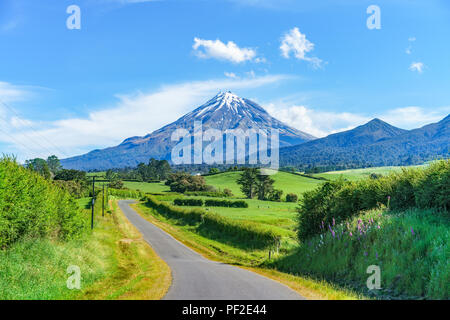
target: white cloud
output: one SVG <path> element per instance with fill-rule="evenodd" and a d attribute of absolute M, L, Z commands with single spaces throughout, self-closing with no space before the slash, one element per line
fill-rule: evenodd
<path fill-rule="evenodd" d="M 256 50 L 249 48 L 241 48 L 236 45 L 233 41 L 230 41 L 226 44 L 219 40 L 207 40 L 196 38 L 194 38 L 194 42 L 193 47 L 197 56 L 205 59 L 209 58 L 213 58 L 221 60 L 226 60 L 230 61 L 234 63 L 240 63 L 253 60 L 256 56 Z M 258 58 L 257 62 L 261 62 Z"/>
<path fill-rule="evenodd" d="M 281 40 L 281 47 L 280 45 L 281 55 L 285 58 L 290 58 L 291 51 L 295 58 L 309 62 L 316 68 L 321 67 L 323 61 L 316 57 L 310 57 L 306 56 L 307 53 L 314 50 L 314 44 L 306 38 L 306 35 L 301 33 L 297 27 L 295 27 L 289 31 L 290 32 L 285 33 Z"/>
<path fill-rule="evenodd" d="M 315 110 L 304 106 L 293 106 L 281 109 L 277 106 L 273 104 L 265 105 L 267 111 L 276 118 L 299 130 L 309 133 L 317 137 L 323 137 L 329 134 L 351 129 L 358 125 L 366 122 L 370 120 L 370 118 L 363 116 L 346 112 L 340 113 L 328 112 Z"/>
<path fill-rule="evenodd" d="M 235 79 L 239 77 L 234 73 L 232 72 L 224 72 L 224 74 L 226 77 Z"/>
<path fill-rule="evenodd" d="M 406 50 L 405 51 L 406 54 L 410 55 L 412 52 L 412 45 L 410 44 Z M 416 38 L 414 37 L 409 37 L 408 40 L 410 43 L 415 42 L 416 40 Z"/>
<path fill-rule="evenodd" d="M 0 141 L 11 143 L 15 149 L 26 155 L 21 157 L 22 160 L 30 157 L 30 151 L 40 151 L 39 156 L 49 156 L 48 151 L 33 145 L 29 142 L 29 138 L 41 138 L 42 144 L 58 156 L 63 157 L 53 146 L 72 156 L 90 151 L 95 148 L 101 148 L 118 144 L 128 137 L 147 134 L 175 120 L 206 101 L 219 90 L 224 88 L 232 90 L 259 87 L 276 83 L 289 78 L 283 75 L 270 75 L 253 78 L 233 79 L 220 79 L 205 81 L 197 81 L 164 86 L 157 90 L 147 93 L 138 92 L 133 94 L 117 96 L 118 100 L 117 104 L 107 108 L 90 113 L 88 117 L 64 119 L 46 123 L 40 123 L 34 127 L 38 130 L 34 131 L 27 127 L 16 128 L 10 123 L 8 130 L 9 135 L 0 135 Z M 27 143 L 26 147 L 16 141 Z M 51 141 L 51 146 L 44 142 Z M 10 139 L 14 136 L 14 142 Z"/>
<path fill-rule="evenodd" d="M 368 115 L 344 112 L 332 112 L 316 110 L 308 107 L 295 105 L 288 107 L 278 104 L 270 103 L 264 106 L 268 112 L 278 119 L 293 127 L 311 134 L 317 137 L 323 137 L 335 133 L 352 129 L 369 121 L 374 118 L 378 118 L 400 128 L 407 129 L 412 129 L 420 127 L 427 124 L 439 121 L 449 114 L 450 107 L 436 108 L 432 110 L 419 107 L 412 107 L 398 108 L 381 113 L 375 113 L 369 116 Z"/>
<path fill-rule="evenodd" d="M 24 87 L 11 84 L 7 82 L 1 82 L 0 80 L 0 101 L 7 103 L 10 102 L 14 101 L 23 100 L 28 96 L 30 95 L 30 92 Z"/>
<path fill-rule="evenodd" d="M 410 106 L 402 108 L 398 108 L 391 110 L 379 115 L 378 117 L 383 120 L 398 127 L 406 129 L 411 129 L 420 127 L 424 125 L 440 121 L 447 115 L 450 113 L 450 107 L 445 107 L 429 109 L 425 109 L 421 107 L 415 106 Z"/>
<path fill-rule="evenodd" d="M 422 73 L 425 66 L 422 62 L 414 62 L 410 65 L 409 70 L 410 70 L 414 72 L 415 71 L 419 73 Z"/>

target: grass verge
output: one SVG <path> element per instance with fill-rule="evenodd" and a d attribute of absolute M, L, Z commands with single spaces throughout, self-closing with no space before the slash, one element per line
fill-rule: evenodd
<path fill-rule="evenodd" d="M 104 218 L 96 216 L 95 231 L 78 240 L 64 241 L 41 239 L 25 239 L 16 243 L 7 250 L 0 250 L 0 300 L 19 300 L 84 299 L 161 299 L 167 291 L 171 281 L 170 269 L 142 239 L 138 231 L 131 225 L 117 206 L 115 201 L 110 201 L 111 211 L 105 214 Z M 66 271 L 70 265 L 78 266 L 81 271 L 81 290 L 68 290 L 66 283 L 70 275 Z"/>

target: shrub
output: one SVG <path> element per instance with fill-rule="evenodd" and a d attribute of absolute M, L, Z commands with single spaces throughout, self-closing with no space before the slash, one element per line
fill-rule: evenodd
<path fill-rule="evenodd" d="M 203 200 L 201 199 L 180 198 L 179 198 L 175 199 L 174 200 L 174 205 L 181 206 L 202 206 L 203 204 Z"/>
<path fill-rule="evenodd" d="M 269 198 L 267 199 L 271 201 L 275 201 L 277 202 L 281 201 L 281 199 L 283 192 L 282 190 L 274 189 L 269 194 Z"/>
<path fill-rule="evenodd" d="M 227 196 L 222 192 L 216 191 L 187 191 L 183 194 L 190 196 L 198 196 L 215 197 L 223 197 Z"/>
<path fill-rule="evenodd" d="M 52 182 L 45 179 L 37 173 L 22 167 L 13 159 L 5 157 L 0 160 L 0 248 L 4 248 L 25 237 L 32 237 L 36 238 L 43 237 L 66 239 L 72 239 L 80 237 L 87 228 L 88 221 L 72 196 L 67 192 Z"/>
<path fill-rule="evenodd" d="M 173 173 L 169 175 L 168 179 L 166 180 L 165 184 L 169 186 L 171 191 L 183 193 L 187 191 L 214 191 L 210 187 L 208 188 L 204 179 L 202 176 L 194 176 L 184 172 L 176 172 L 178 173 Z"/>
<path fill-rule="evenodd" d="M 298 197 L 297 195 L 293 193 L 290 193 L 286 195 L 286 202 L 298 202 Z"/>
<path fill-rule="evenodd" d="M 238 208 L 248 208 L 248 203 L 242 200 L 233 201 L 225 200 L 211 199 L 207 199 L 209 200 L 205 200 L 205 206 L 223 207 Z"/>
<path fill-rule="evenodd" d="M 122 180 L 115 180 L 111 181 L 108 185 L 110 188 L 118 189 L 122 189 L 124 188 L 124 184 Z"/>
<path fill-rule="evenodd" d="M 233 195 L 232 191 L 230 189 L 226 188 L 223 190 L 224 195 L 227 197 L 232 197 Z"/>
<path fill-rule="evenodd" d="M 314 190 L 304 193 L 299 209 L 299 224 L 298 233 L 300 240 L 319 233 L 322 223 L 326 225 L 331 224 L 332 219 L 341 222 L 358 214 L 362 211 L 372 209 L 382 205 L 387 206 L 391 209 L 402 210 L 413 207 L 424 208 L 438 208 L 448 211 L 450 206 L 449 193 L 450 195 L 450 160 L 436 162 L 424 169 L 402 169 L 400 173 L 395 173 L 375 179 L 369 178 L 363 180 L 352 182 L 341 180 L 326 182 Z"/>
<path fill-rule="evenodd" d="M 115 196 L 119 198 L 124 198 L 139 199 L 145 196 L 145 193 L 141 191 L 128 189 L 120 189 L 108 188 L 107 191 L 109 195 Z"/>

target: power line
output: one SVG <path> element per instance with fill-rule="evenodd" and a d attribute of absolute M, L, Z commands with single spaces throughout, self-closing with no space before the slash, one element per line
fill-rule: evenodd
<path fill-rule="evenodd" d="M 0 131 L 4 134 L 9 137 L 18 144 L 22 146 L 32 154 L 37 155 L 38 153 L 34 150 L 33 150 L 20 141 L 15 138 L 7 132 L 3 130 L 0 127 Z"/>
<path fill-rule="evenodd" d="M 68 155 L 60 149 L 44 136 L 40 134 L 38 130 L 33 127 L 30 123 L 26 123 L 25 121 L 21 119 L 21 117 L 14 109 L 4 102 L 5 101 L 0 100 L 0 103 L 4 106 L 14 114 L 15 114 L 17 118 L 25 127 L 29 127 L 35 134 L 40 136 L 40 138 L 44 140 L 56 150 L 64 156 L 69 157 L 69 155 Z M 48 149 L 37 143 L 39 146 L 49 152 L 49 156 L 50 155 L 54 152 L 52 152 Z M 28 138 L 31 138 L 28 136 L 27 134 Z M 21 133 L 24 134 L 25 136 L 25 133 Z"/>

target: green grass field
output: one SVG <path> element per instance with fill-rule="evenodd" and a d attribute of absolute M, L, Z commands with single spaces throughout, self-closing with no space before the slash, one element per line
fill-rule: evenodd
<path fill-rule="evenodd" d="M 322 177 L 329 180 L 335 180 L 341 177 L 350 181 L 354 181 L 363 179 L 367 178 L 373 173 L 377 174 L 386 175 L 393 172 L 399 172 L 405 167 L 395 166 L 386 166 L 382 167 L 375 167 L 369 168 L 353 169 L 338 171 L 332 171 L 316 174 L 311 175 L 317 177 Z M 426 166 L 424 165 L 419 165 L 417 166 L 409 166 L 405 168 L 416 168 Z"/>
<path fill-rule="evenodd" d="M 284 196 L 288 193 L 293 193 L 300 195 L 304 192 L 315 188 L 319 184 L 323 182 L 319 180 L 284 172 L 278 172 L 270 176 L 275 180 L 274 187 L 283 191 Z M 206 183 L 222 190 L 226 188 L 230 189 L 236 197 L 244 197 L 236 181 L 242 173 L 242 171 L 237 171 L 235 172 L 226 172 L 209 176 L 205 176 Z"/>
<path fill-rule="evenodd" d="M 140 182 L 128 181 L 124 181 L 124 186 L 127 188 L 135 190 L 139 190 L 143 192 L 156 193 L 164 192 L 166 191 L 170 191 L 170 189 L 168 186 L 164 185 L 164 182 L 154 183 Z"/>
<path fill-rule="evenodd" d="M 295 209 L 298 205 L 294 203 L 262 201 L 254 199 L 246 199 L 245 201 L 249 204 L 248 208 L 209 207 L 201 207 L 210 212 L 214 212 L 229 218 L 244 221 L 249 221 L 271 226 L 275 230 L 279 231 L 286 236 L 294 239 L 295 235 L 294 230 L 296 226 L 296 213 Z M 173 204 L 172 197 L 157 197 L 161 200 Z M 217 198 L 196 196 L 188 198 L 204 199 L 202 200 L 213 199 L 221 199 Z M 193 209 L 200 207 L 184 206 L 180 208 L 189 208 Z"/>

